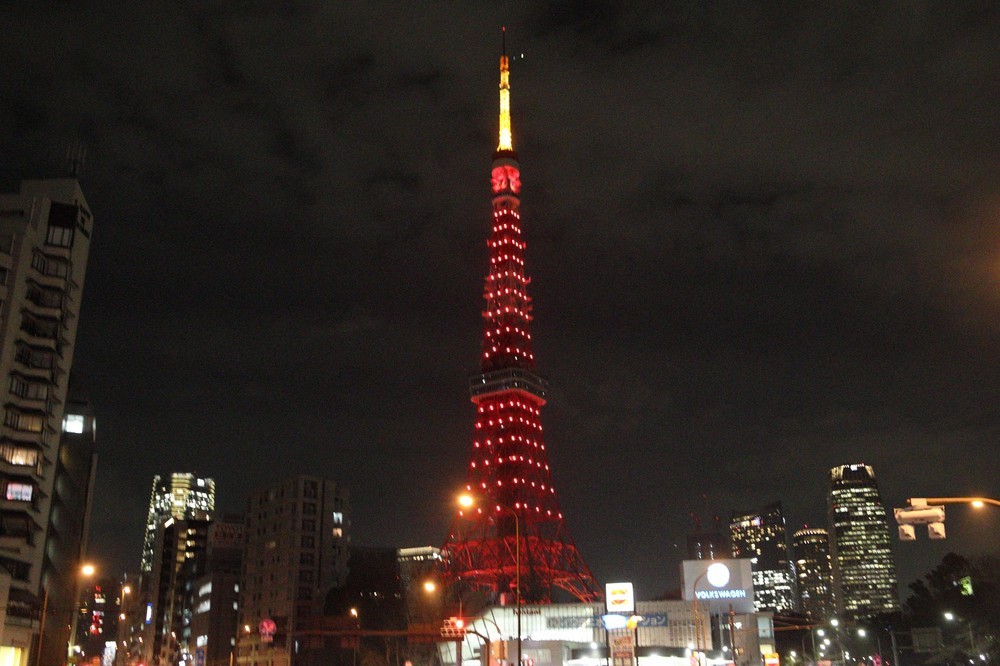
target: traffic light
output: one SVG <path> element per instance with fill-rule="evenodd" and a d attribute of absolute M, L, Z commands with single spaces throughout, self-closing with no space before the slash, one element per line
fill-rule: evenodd
<path fill-rule="evenodd" d="M 944 539 L 946 535 L 944 523 L 945 519 L 945 507 L 938 505 L 928 505 L 925 498 L 913 498 L 909 500 L 910 506 L 901 508 L 895 508 L 893 512 L 896 520 L 899 525 L 899 538 L 903 541 L 912 541 L 916 538 L 914 525 L 923 524 L 928 525 L 928 536 L 932 539 Z"/>

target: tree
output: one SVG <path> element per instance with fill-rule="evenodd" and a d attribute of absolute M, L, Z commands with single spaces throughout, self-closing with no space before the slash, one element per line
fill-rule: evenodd
<path fill-rule="evenodd" d="M 979 654 L 987 655 L 987 663 L 999 663 L 998 638 L 1000 634 L 1000 556 L 983 556 L 970 560 L 954 553 L 948 553 L 936 567 L 921 579 L 910 584 L 911 596 L 906 600 L 905 611 L 911 627 L 938 627 L 942 628 L 943 644 L 941 652 L 932 656 L 933 663 L 967 663 L 971 658 L 978 664 L 983 664 Z"/>

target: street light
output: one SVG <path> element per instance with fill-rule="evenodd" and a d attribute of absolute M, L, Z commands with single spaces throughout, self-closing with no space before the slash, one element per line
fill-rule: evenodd
<path fill-rule="evenodd" d="M 518 512 L 514 508 L 492 500 L 496 504 L 497 510 L 507 510 L 513 515 L 515 523 L 515 597 L 517 621 L 517 666 L 523 666 L 522 655 L 521 607 L 520 558 L 520 521 Z M 476 503 L 476 498 L 469 494 L 461 494 L 458 499 L 460 506 L 471 509 Z"/>
<path fill-rule="evenodd" d="M 966 625 L 968 632 L 968 636 L 970 643 L 970 652 L 974 654 L 976 650 L 975 642 L 973 634 L 971 622 L 966 621 Z M 946 621 L 952 622 L 958 619 L 954 612 L 946 611 L 943 615 Z"/>
<path fill-rule="evenodd" d="M 899 526 L 899 536 L 901 541 L 912 541 L 916 539 L 914 524 L 928 524 L 928 534 L 931 539 L 944 539 L 946 536 L 944 524 L 945 520 L 945 504 L 967 504 L 979 510 L 987 505 L 1000 507 L 1000 500 L 983 497 L 939 497 L 935 498 L 911 498 L 907 500 L 907 507 L 895 508 L 893 512 Z"/>
<path fill-rule="evenodd" d="M 75 583 L 74 596 L 73 621 L 71 625 L 70 643 L 73 639 L 72 630 L 76 629 L 76 619 L 75 614 L 79 593 L 79 581 L 81 577 L 91 577 L 96 573 L 96 569 L 94 565 L 88 563 L 80 566 L 73 578 Z M 35 662 L 35 666 L 39 666 L 41 661 L 44 633 L 47 616 L 50 586 L 46 584 L 41 617 L 40 620 L 38 646 L 38 651 Z"/>
<path fill-rule="evenodd" d="M 696 640 L 696 648 L 698 664 L 702 663 L 702 636 L 704 632 L 703 619 L 699 611 L 697 592 L 697 586 L 700 581 L 708 575 L 711 582 L 719 567 L 725 568 L 724 564 L 717 562 L 710 565 L 700 574 L 695 579 L 692 585 L 692 593 L 694 605 Z M 728 569 L 725 574 L 728 578 Z"/>

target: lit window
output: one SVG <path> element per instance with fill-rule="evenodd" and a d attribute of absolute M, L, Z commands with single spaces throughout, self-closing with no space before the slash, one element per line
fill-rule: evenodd
<path fill-rule="evenodd" d="M 5 497 L 7 501 L 31 501 L 33 494 L 33 486 L 29 484 L 15 483 L 9 483 L 6 488 Z"/>
<path fill-rule="evenodd" d="M 81 434 L 84 432 L 84 426 L 85 420 L 83 415 L 68 414 L 64 416 L 63 427 L 64 433 Z"/>

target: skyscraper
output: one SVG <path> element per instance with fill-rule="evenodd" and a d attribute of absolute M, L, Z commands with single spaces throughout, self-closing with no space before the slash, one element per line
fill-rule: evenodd
<path fill-rule="evenodd" d="M 251 633 L 241 632 L 236 645 L 236 662 L 242 666 L 286 666 L 291 662 L 293 645 L 291 634 L 304 620 L 322 613 L 327 595 L 332 588 L 342 586 L 347 577 L 350 512 L 348 491 L 331 481 L 309 476 L 300 476 L 254 494 L 249 499 L 246 510 L 244 572 L 240 604 L 240 626 L 250 626 Z M 263 621 L 273 622 L 275 633 L 270 636 L 262 635 L 258 629 Z"/>
<path fill-rule="evenodd" d="M 42 666 L 64 659 L 70 613 L 64 610 L 73 608 L 86 509 L 74 516 L 58 514 L 58 504 L 65 495 L 56 494 L 55 483 L 60 467 L 68 389 L 93 224 L 91 211 L 75 178 L 23 181 L 18 193 L 0 194 L 0 370 L 4 416 L 0 447 L 2 490 L 0 497 L 0 570 L 8 574 L 0 577 L 0 599 L 7 600 L 0 633 L 0 663 L 24 665 L 37 647 L 39 630 L 44 631 Z M 40 627 L 41 610 L 46 601 L 57 617 L 46 617 L 46 627 Z M 58 535 L 50 528 L 54 519 L 66 518 Z M 53 560 L 45 557 L 48 549 L 57 555 Z M 86 499 L 89 489 L 75 489 Z"/>
<path fill-rule="evenodd" d="M 239 598 L 242 569 L 245 518 L 238 515 L 224 517 L 213 522 L 208 528 L 205 575 L 192 582 L 189 588 L 189 605 L 191 617 L 188 633 L 184 638 L 194 658 L 194 663 L 209 666 L 228 666 L 233 653 L 239 617 Z"/>
<path fill-rule="evenodd" d="M 461 579 L 465 584 L 488 592 L 493 598 L 519 599 L 526 604 L 550 602 L 555 587 L 583 601 L 601 598 L 601 591 L 570 537 L 552 483 L 540 417 L 548 383 L 536 373 L 530 324 L 532 319 L 519 210 L 521 183 L 519 165 L 512 139 L 510 108 L 509 62 L 505 53 L 500 60 L 500 84 L 499 143 L 494 155 L 491 175 L 493 219 L 489 240 L 490 262 L 484 290 L 485 305 L 481 365 L 482 373 L 470 379 L 471 398 L 478 411 L 466 490 L 477 498 L 477 506 L 468 511 L 460 511 L 444 548 L 449 580 Z"/>
<path fill-rule="evenodd" d="M 714 516 L 711 527 L 707 529 L 703 528 L 701 521 L 692 513 L 696 530 L 686 535 L 687 559 L 692 560 L 710 560 L 732 558 L 732 551 L 729 535 L 723 531 L 720 516 Z"/>
<path fill-rule="evenodd" d="M 835 593 L 838 612 L 857 619 L 880 613 L 893 612 L 899 609 L 896 570 L 892 552 L 886 513 L 872 467 L 865 464 L 840 465 L 831 469 L 828 509 Z"/>
<path fill-rule="evenodd" d="M 143 634 L 143 658 L 145 664 L 166 665 L 193 660 L 194 651 L 190 641 L 190 619 L 193 612 L 190 589 L 194 581 L 205 574 L 207 539 L 210 522 L 206 520 L 177 520 L 171 517 L 159 525 L 154 543 L 155 549 L 152 571 L 146 578 L 147 612 Z"/>
<path fill-rule="evenodd" d="M 213 479 L 198 477 L 190 473 L 173 473 L 168 481 L 156 474 L 153 479 L 141 560 L 140 571 L 144 574 L 151 572 L 155 555 L 155 540 L 158 526 L 168 518 L 172 517 L 176 520 L 210 520 L 214 511 L 215 499 L 215 483 Z"/>
<path fill-rule="evenodd" d="M 816 528 L 812 529 L 804 528 L 793 533 L 793 551 L 801 611 L 812 619 L 821 621 L 834 616 L 835 610 L 829 536 L 827 530 Z"/>
<path fill-rule="evenodd" d="M 766 610 L 783 613 L 795 610 L 794 580 L 788 554 L 787 532 L 780 502 L 775 502 L 758 511 L 732 515 L 730 529 L 733 558 L 749 558 L 751 562 L 756 611 Z"/>

